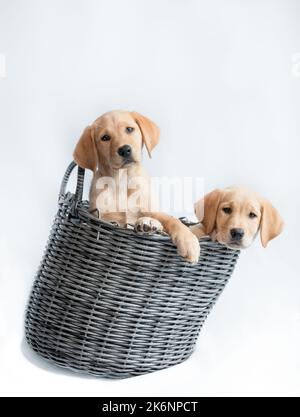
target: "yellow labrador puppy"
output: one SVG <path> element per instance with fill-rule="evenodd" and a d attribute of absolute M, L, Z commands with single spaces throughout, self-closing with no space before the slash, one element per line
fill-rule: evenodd
<path fill-rule="evenodd" d="M 159 141 L 159 129 L 152 121 L 138 113 L 126 111 L 113 111 L 104 114 L 98 118 L 89 126 L 85 129 L 74 151 L 74 159 L 80 167 L 92 170 L 94 174 L 90 191 L 90 210 L 97 213 L 102 220 L 115 222 L 124 227 L 127 223 L 135 225 L 136 230 L 148 233 L 163 230 L 169 234 L 180 255 L 189 262 L 194 263 L 198 261 L 200 250 L 199 242 L 192 232 L 177 219 L 166 214 L 153 210 L 153 203 L 149 183 L 149 178 L 143 169 L 141 163 L 142 147 L 145 146 L 150 157 L 153 149 Z"/>
<path fill-rule="evenodd" d="M 259 230 L 263 247 L 267 246 L 268 242 L 280 234 L 283 228 L 283 221 L 278 212 L 269 201 L 263 198 L 256 193 L 248 189 L 241 187 L 233 187 L 222 190 L 217 189 L 206 195 L 203 200 L 198 201 L 195 205 L 195 212 L 197 217 L 201 223 L 192 227 L 193 233 L 199 238 L 208 235 L 215 240 L 233 249 L 243 249 L 249 247 L 252 243 Z"/>

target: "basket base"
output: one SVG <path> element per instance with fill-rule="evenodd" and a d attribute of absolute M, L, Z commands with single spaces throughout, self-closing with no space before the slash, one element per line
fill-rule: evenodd
<path fill-rule="evenodd" d="M 130 378 L 143 375 L 154 372 L 170 368 L 170 367 L 178 365 L 184 362 L 191 357 L 194 352 L 193 348 L 182 357 L 176 361 L 175 359 L 171 365 L 169 362 L 164 364 L 162 363 L 154 367 L 150 367 L 142 369 L 140 365 L 137 369 L 124 370 L 126 369 L 118 370 L 113 368 L 104 363 L 100 363 L 90 364 L 90 366 L 85 368 L 76 364 L 66 363 L 62 356 L 61 358 L 54 354 L 49 352 L 43 352 L 31 344 L 30 339 L 23 342 L 26 343 L 26 349 L 30 350 L 30 355 L 26 354 L 27 358 L 32 361 L 32 357 L 28 358 L 31 354 L 35 355 L 40 360 L 50 365 L 55 369 L 74 373 L 80 376 L 87 376 L 108 379 L 113 379 L 117 380 Z"/>

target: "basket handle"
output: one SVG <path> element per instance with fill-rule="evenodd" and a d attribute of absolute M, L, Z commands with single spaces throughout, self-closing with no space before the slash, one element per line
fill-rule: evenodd
<path fill-rule="evenodd" d="M 77 173 L 77 182 L 75 194 L 75 203 L 81 202 L 82 201 L 83 191 L 85 169 L 82 168 L 78 166 Z M 59 194 L 59 200 L 65 197 L 67 185 L 72 172 L 77 165 L 74 161 L 72 161 L 67 168 L 62 181 Z"/>

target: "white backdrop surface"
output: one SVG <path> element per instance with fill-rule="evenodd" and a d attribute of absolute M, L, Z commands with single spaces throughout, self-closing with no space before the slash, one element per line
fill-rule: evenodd
<path fill-rule="evenodd" d="M 0 0 L 0 52 L 6 63 L 6 77 L 0 77 L 0 168 L 1 172 L 0 301 L 0 395 L 83 395 L 106 396 L 195 395 L 300 395 L 300 303 L 299 250 L 300 176 L 299 167 L 300 145 L 300 58 L 300 3 L 296 0 L 225 1 L 179 0 L 63 0 Z M 56 209 L 56 199 L 63 172 L 70 160 L 75 143 L 84 127 L 102 113 L 115 108 L 136 110 L 152 118 L 161 127 L 161 141 L 150 162 L 145 155 L 145 164 L 152 175 L 204 177 L 206 191 L 236 183 L 251 186 L 272 201 L 287 222 L 284 234 L 263 250 L 258 242 L 242 254 L 234 276 L 210 316 L 201 334 L 195 354 L 186 363 L 164 371 L 124 381 L 111 381 L 83 378 L 47 365 L 28 350 L 23 341 L 23 317 L 25 305 Z"/>

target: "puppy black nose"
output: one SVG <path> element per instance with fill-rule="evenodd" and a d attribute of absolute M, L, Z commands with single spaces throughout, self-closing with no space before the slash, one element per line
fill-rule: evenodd
<path fill-rule="evenodd" d="M 234 228 L 230 230 L 231 235 L 232 239 L 236 241 L 240 241 L 243 238 L 244 234 L 244 230 L 239 228 Z"/>
<path fill-rule="evenodd" d="M 121 157 L 126 158 L 130 157 L 131 155 L 132 150 L 130 146 L 129 145 L 125 145 L 123 146 L 118 149 L 118 153 Z"/>

